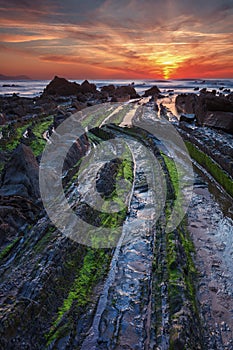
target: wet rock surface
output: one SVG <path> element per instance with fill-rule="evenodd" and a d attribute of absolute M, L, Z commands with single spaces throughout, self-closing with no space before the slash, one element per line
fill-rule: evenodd
<path fill-rule="evenodd" d="M 200 173 L 196 175 L 196 181 L 194 187 L 194 192 L 191 205 L 191 209 L 188 214 L 189 227 L 196 249 L 196 261 L 200 276 L 199 280 L 198 297 L 200 304 L 200 308 L 205 326 L 208 332 L 206 333 L 207 349 L 232 349 L 233 345 L 232 341 L 233 337 L 233 309 L 232 280 L 232 236 L 233 232 L 231 207 L 227 209 L 225 214 L 215 200 L 214 194 L 211 193 L 205 180 Z M 232 206 L 230 199 L 225 200 Z M 218 195 L 215 191 L 215 196 Z"/>
<path fill-rule="evenodd" d="M 229 134 L 222 131 L 217 131 L 213 129 L 206 127 L 205 128 L 197 127 L 185 122 L 181 122 L 176 126 L 183 138 L 188 141 L 195 145 L 206 154 L 210 156 L 214 160 L 229 174 L 229 176 L 233 177 L 233 136 Z"/>
<path fill-rule="evenodd" d="M 161 92 L 159 88 L 156 86 L 154 86 L 149 89 L 145 91 L 144 96 L 145 97 L 151 96 L 156 97 L 154 96 L 158 97 L 159 96 Z"/>
<path fill-rule="evenodd" d="M 49 141 L 56 128 L 73 113 L 90 105 L 114 98 L 128 99 L 137 97 L 133 86 L 117 88 L 113 86 L 104 87 L 100 93 L 94 85 L 85 80 L 81 85 L 55 79 L 57 92 L 34 99 L 26 99 L 15 96 L 0 99 L 5 124 L 0 158 L 1 172 L 0 203 L 0 295 L 1 306 L 0 327 L 0 348 L 9 350 L 22 349 L 48 350 L 89 349 L 182 349 L 223 350 L 232 349 L 233 326 L 232 265 L 232 201 L 221 191 L 213 196 L 207 186 L 210 180 L 196 176 L 192 201 L 188 213 L 188 228 L 196 248 L 195 264 L 199 272 L 198 280 L 191 261 L 194 257 L 192 248 L 190 255 L 186 248 L 190 246 L 185 225 L 173 231 L 171 237 L 165 232 L 166 214 L 165 208 L 159 220 L 155 220 L 158 202 L 154 201 L 147 183 L 146 170 L 148 166 L 145 161 L 141 147 L 132 150 L 131 173 L 135 165 L 130 203 L 122 224 L 122 235 L 116 248 L 91 249 L 66 238 L 52 225 L 41 204 L 38 183 L 38 172 L 40 153 L 33 142 Z M 94 130 L 91 138 L 85 133 L 73 145 L 67 155 L 63 168 L 63 185 L 74 211 L 81 214 L 82 218 L 96 224 L 96 229 L 101 228 L 102 215 L 93 213 L 78 201 L 92 196 L 95 190 L 104 198 L 110 199 L 116 188 L 116 178 L 123 161 L 117 159 L 102 164 L 95 180 L 95 188 L 88 182 L 93 176 L 95 164 L 86 169 L 86 178 L 81 185 L 77 175 L 79 167 L 76 163 L 100 142 L 123 134 L 129 141 L 135 138 L 159 157 L 166 178 L 168 191 L 167 205 L 173 205 L 174 190 L 168 170 L 157 148 L 158 141 L 137 130 L 108 127 Z M 176 126 L 183 137 L 200 148 L 219 164 L 228 174 L 232 175 L 232 136 L 228 133 L 194 125 L 183 120 Z M 207 109 L 212 113 L 218 112 L 223 102 L 207 94 L 203 98 Z M 169 109 L 164 101 L 157 108 L 157 116 L 171 118 Z M 196 97 L 192 96 L 185 103 L 186 113 L 192 113 Z M 231 113 L 232 93 L 228 98 L 222 113 Z M 146 103 L 154 110 L 154 98 Z M 154 90 L 147 93 L 156 97 L 159 92 Z M 129 123 L 130 115 L 125 114 L 122 118 Z M 8 123 L 19 119 L 20 123 L 13 126 Z M 169 260 L 170 248 L 176 258 Z M 155 121 L 149 114 L 145 116 L 151 123 Z M 59 88 L 67 92 L 60 95 Z M 49 113 L 53 114 L 50 119 L 46 119 Z M 44 128 L 38 128 L 45 122 Z"/>
<path fill-rule="evenodd" d="M 116 190 L 116 178 L 119 168 L 119 167 L 122 163 L 122 161 L 118 158 L 107 163 L 102 167 L 97 175 L 96 184 L 96 188 L 99 193 L 104 197 L 107 198 L 111 196 L 114 190 Z"/>
<path fill-rule="evenodd" d="M 192 94 L 182 94 L 177 96 L 175 101 L 176 107 L 179 113 L 188 113 L 195 114 L 198 124 L 207 126 L 226 131 L 227 132 L 233 134 L 233 106 L 231 94 L 227 96 L 216 96 L 216 92 L 201 91 L 200 95 Z"/>
<path fill-rule="evenodd" d="M 40 195 L 39 192 L 39 165 L 37 161 L 30 148 L 23 144 L 20 144 L 14 151 L 11 158 L 4 168 L 2 175 L 0 186 L 0 196 L 20 196 L 33 199 L 38 199 Z"/>

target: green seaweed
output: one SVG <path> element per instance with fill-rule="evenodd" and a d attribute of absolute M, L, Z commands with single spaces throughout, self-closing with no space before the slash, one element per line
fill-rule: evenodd
<path fill-rule="evenodd" d="M 10 139 L 2 139 L 1 142 L 0 149 L 3 150 L 7 150 L 11 151 L 15 149 L 18 145 L 23 134 L 30 125 L 30 123 L 26 123 L 26 124 L 18 126 L 17 125 L 13 127 L 12 133 L 9 138 Z"/>
<path fill-rule="evenodd" d="M 125 218 L 128 209 L 123 199 L 125 194 L 123 189 L 117 187 L 113 192 L 110 198 L 106 200 L 103 207 L 103 211 L 100 216 L 101 220 L 101 226 L 106 227 L 113 228 L 118 227 L 122 224 Z M 134 177 L 132 165 L 132 159 L 125 158 L 131 154 L 127 152 L 121 156 L 124 158 L 122 162 L 119 167 L 118 172 L 116 176 L 116 182 L 121 179 L 123 179 L 127 182 L 129 186 L 132 186 L 133 178 Z M 108 211 L 109 206 L 112 201 L 117 203 L 119 207 L 119 212 L 109 214 Z"/>
<path fill-rule="evenodd" d="M 46 141 L 42 136 L 45 131 L 48 130 L 49 126 L 51 125 L 53 121 L 53 117 L 51 116 L 49 117 L 47 117 L 45 121 L 39 122 L 33 127 L 33 132 L 36 137 L 36 139 L 31 141 L 30 146 L 35 156 L 36 156 L 40 155 L 43 151 L 46 144 Z"/>
<path fill-rule="evenodd" d="M 102 249 L 97 250 L 89 248 L 84 258 L 82 267 L 80 269 L 66 298 L 63 302 L 63 304 L 58 310 L 57 316 L 51 327 L 49 334 L 46 336 L 47 340 L 47 344 L 50 344 L 53 340 L 57 338 L 61 332 L 61 329 L 59 328 L 59 324 L 64 316 L 69 312 L 72 306 L 74 306 L 77 308 L 84 308 L 90 301 L 90 297 L 94 286 L 100 279 L 105 273 L 107 267 L 110 261 L 110 256 Z M 62 334 L 64 331 L 63 326 L 61 326 L 62 330 Z"/>
<path fill-rule="evenodd" d="M 0 253 L 0 260 L 4 259 L 12 250 L 19 241 L 21 237 L 18 237 L 14 239 L 13 242 L 12 242 L 5 247 Z"/>
<path fill-rule="evenodd" d="M 192 158 L 194 159 L 209 172 L 218 183 L 225 189 L 227 193 L 233 197 L 233 181 L 231 177 L 212 159 L 206 154 L 204 153 L 198 148 L 194 145 L 188 141 L 185 141 L 186 146 Z"/>
<path fill-rule="evenodd" d="M 175 194 L 175 198 L 179 197 L 179 180 L 178 173 L 174 160 L 163 153 L 161 151 L 161 154 L 164 160 L 169 173 L 170 177 L 174 190 Z"/>

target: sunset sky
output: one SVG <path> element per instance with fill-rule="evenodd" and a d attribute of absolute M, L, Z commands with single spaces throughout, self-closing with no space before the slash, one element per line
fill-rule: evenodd
<path fill-rule="evenodd" d="M 79 0 L 19 0 L 0 0 L 1 19 L 0 24 L 0 74 L 15 75 L 24 74 L 37 79 L 50 79 L 55 75 L 79 79 L 106 79 L 127 78 L 131 79 L 144 78 L 153 79 L 162 78 L 233 78 L 233 0 Z"/>

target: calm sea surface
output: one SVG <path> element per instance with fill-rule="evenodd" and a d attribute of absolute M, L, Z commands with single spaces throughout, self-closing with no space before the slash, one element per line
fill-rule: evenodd
<path fill-rule="evenodd" d="M 233 79 L 214 79 L 202 80 L 198 79 L 198 80 L 136 80 L 91 80 L 88 82 L 95 83 L 98 89 L 105 85 L 112 84 L 116 86 L 123 85 L 127 85 L 133 82 L 136 90 L 140 95 L 147 89 L 155 85 L 159 87 L 162 93 L 168 93 L 169 90 L 175 94 L 186 92 L 195 92 L 194 88 L 200 88 L 214 89 L 222 91 L 225 89 L 231 89 L 233 92 Z M 32 97 L 39 96 L 43 91 L 43 90 L 49 82 L 49 80 L 30 80 L 24 81 L 6 80 L 8 81 L 0 80 L 0 95 L 11 96 L 14 92 L 20 96 L 28 97 Z M 71 81 L 75 81 L 80 84 L 83 81 L 74 79 L 68 79 Z"/>

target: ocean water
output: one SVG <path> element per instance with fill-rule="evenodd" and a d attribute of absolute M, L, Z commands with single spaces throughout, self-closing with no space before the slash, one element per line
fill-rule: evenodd
<path fill-rule="evenodd" d="M 210 90 L 214 89 L 222 92 L 226 89 L 231 89 L 233 92 L 233 79 L 210 79 L 206 80 L 196 79 L 182 79 L 178 80 L 109 80 L 89 80 L 89 82 L 96 84 L 98 89 L 105 85 L 114 84 L 115 86 L 126 85 L 133 83 L 136 90 L 139 94 L 143 94 L 145 90 L 146 90 L 155 85 L 159 87 L 162 93 L 167 94 L 171 90 L 170 92 L 176 94 L 180 93 L 199 92 L 194 90 L 196 88 L 206 88 Z M 7 80 L 8 81 L 2 80 L 0 82 L 0 96 L 10 96 L 15 93 L 23 97 L 33 97 L 40 96 L 46 86 L 49 82 L 49 80 L 27 80 L 23 81 Z M 75 81 L 80 84 L 83 80 L 72 79 L 68 79 L 71 81 Z"/>

